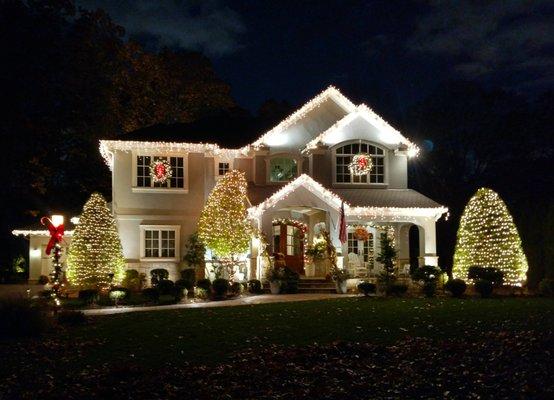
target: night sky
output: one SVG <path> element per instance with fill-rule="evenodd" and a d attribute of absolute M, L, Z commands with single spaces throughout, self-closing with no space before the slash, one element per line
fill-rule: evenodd
<path fill-rule="evenodd" d="M 166 46 L 201 51 L 212 60 L 219 76 L 231 85 L 233 95 L 239 105 L 254 112 L 265 99 L 285 100 L 295 106 L 312 97 L 330 84 L 336 85 L 356 102 L 364 101 L 386 116 L 401 120 L 407 107 L 425 96 L 442 81 L 455 79 L 477 81 L 487 86 L 501 87 L 531 96 L 552 88 L 554 83 L 554 2 L 545 0 L 468 2 L 452 1 L 207 1 L 198 2 L 169 0 L 155 1 L 142 0 L 136 1 L 83 0 L 76 3 L 84 8 L 104 8 L 115 21 L 126 28 L 127 35 L 153 50 Z"/>

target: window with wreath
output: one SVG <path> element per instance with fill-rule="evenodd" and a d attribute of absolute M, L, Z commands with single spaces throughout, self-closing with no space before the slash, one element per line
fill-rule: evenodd
<path fill-rule="evenodd" d="M 338 183 L 385 183 L 385 150 L 377 146 L 362 142 L 357 143 L 350 143 L 342 146 L 335 149 L 335 182 Z M 372 162 L 372 166 L 368 174 L 358 175 L 352 174 L 350 167 L 354 157 L 361 154 L 366 154 L 370 156 Z"/>
<path fill-rule="evenodd" d="M 184 188 L 184 157 L 176 157 L 172 156 L 168 157 L 152 156 L 146 156 L 142 155 L 137 157 L 137 163 L 136 186 L 142 188 Z M 157 165 L 163 165 L 162 169 L 155 170 Z M 167 179 L 159 179 L 163 177 L 162 172 L 167 175 Z M 156 177 L 156 172 L 159 175 Z"/>
<path fill-rule="evenodd" d="M 175 258 L 177 251 L 177 230 L 173 228 L 145 228 L 143 232 L 144 249 L 143 254 L 143 258 Z"/>
<path fill-rule="evenodd" d="M 297 177 L 298 171 L 297 161 L 294 159 L 286 157 L 275 157 L 270 160 L 269 164 L 270 170 L 270 182 L 285 182 L 290 181 Z"/>

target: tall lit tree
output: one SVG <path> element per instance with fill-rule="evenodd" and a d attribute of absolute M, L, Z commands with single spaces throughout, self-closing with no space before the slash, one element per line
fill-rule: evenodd
<path fill-rule="evenodd" d="M 112 284 L 119 284 L 123 278 L 125 266 L 121 243 L 115 221 L 102 195 L 94 192 L 85 204 L 78 224 L 74 232 L 68 252 L 67 265 L 67 277 L 71 284 L 82 287 L 90 287 L 105 288 Z"/>
<path fill-rule="evenodd" d="M 518 285 L 525 281 L 528 268 L 527 260 L 522 248 L 521 240 L 511 215 L 502 199 L 493 190 L 486 188 L 481 188 L 469 201 L 461 218 L 454 257 L 453 276 L 459 278 L 467 279 L 468 269 L 472 266 L 494 267 L 500 269 L 504 274 L 504 281 L 509 284 Z"/>
<path fill-rule="evenodd" d="M 226 174 L 219 180 L 209 196 L 200 217 L 198 227 L 198 236 L 207 248 L 211 250 L 214 255 L 224 261 L 234 263 L 238 255 L 247 252 L 252 231 L 247 218 L 247 184 L 244 173 L 236 170 L 232 170 Z"/>

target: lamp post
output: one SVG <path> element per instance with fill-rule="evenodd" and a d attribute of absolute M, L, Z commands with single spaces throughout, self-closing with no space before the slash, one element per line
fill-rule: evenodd
<path fill-rule="evenodd" d="M 53 266 L 53 270 L 50 275 L 52 279 L 53 297 L 56 304 L 58 307 L 60 305 L 59 294 L 60 290 L 63 285 L 62 280 L 62 267 L 60 262 L 61 256 L 61 243 L 64 233 L 64 219 L 63 215 L 52 215 L 51 218 L 43 217 L 40 222 L 47 227 L 50 234 L 50 240 L 47 245 L 46 250 L 46 254 L 50 255 L 52 250 L 54 250 L 52 258 Z"/>

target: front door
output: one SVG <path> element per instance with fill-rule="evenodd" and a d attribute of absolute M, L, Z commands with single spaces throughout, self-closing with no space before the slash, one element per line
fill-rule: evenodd
<path fill-rule="evenodd" d="M 295 226 L 286 224 L 275 224 L 273 227 L 273 251 L 276 253 L 280 253 L 284 254 L 287 267 L 299 274 L 304 274 L 304 267 L 303 260 L 304 248 L 303 244 L 304 240 L 304 235 L 301 229 Z"/>

